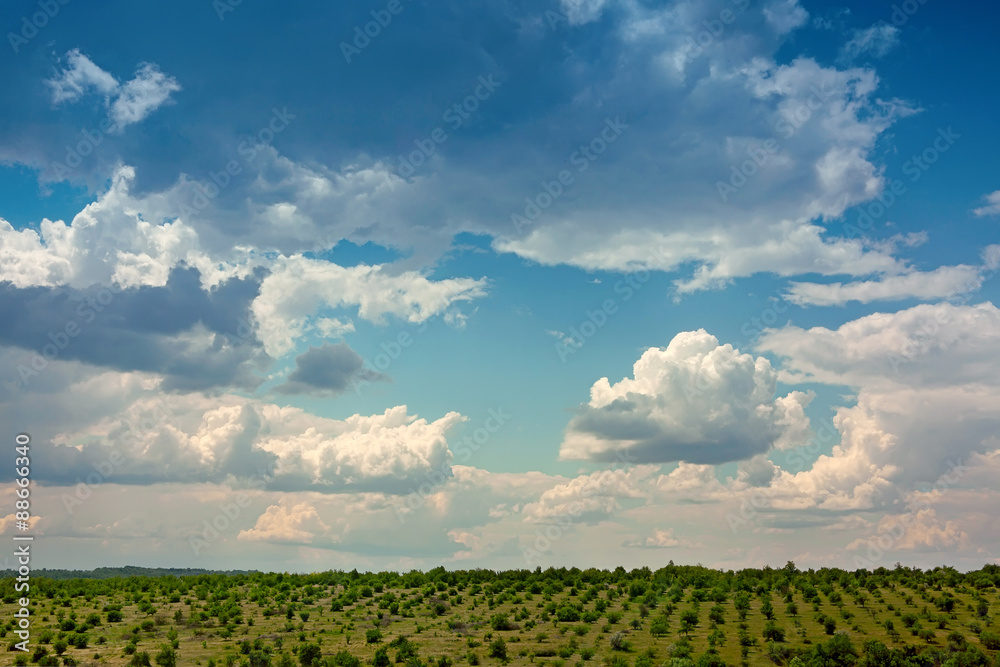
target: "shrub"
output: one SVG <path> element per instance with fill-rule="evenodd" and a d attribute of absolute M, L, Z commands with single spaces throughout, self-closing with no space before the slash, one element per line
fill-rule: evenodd
<path fill-rule="evenodd" d="M 502 637 L 498 637 L 492 641 L 489 646 L 489 653 L 490 657 L 498 658 L 504 661 L 508 660 L 506 643 Z"/>
<path fill-rule="evenodd" d="M 650 634 L 655 637 L 659 637 L 668 634 L 669 630 L 669 622 L 667 617 L 663 614 L 659 614 L 650 622 Z"/>
<path fill-rule="evenodd" d="M 361 667 L 361 660 L 350 653 L 346 651 L 341 651 L 326 660 L 327 665 L 331 667 Z"/>
<path fill-rule="evenodd" d="M 568 605 L 564 605 L 556 610 L 556 619 L 561 622 L 578 622 L 581 618 L 580 612 L 574 607 Z"/>
<path fill-rule="evenodd" d="M 772 621 L 766 621 L 763 631 L 763 636 L 765 640 L 773 642 L 785 642 L 785 630 Z"/>
<path fill-rule="evenodd" d="M 314 667 L 320 660 L 322 652 L 318 644 L 313 643 L 301 644 L 296 651 L 300 664 L 304 667 Z"/>
<path fill-rule="evenodd" d="M 159 667 L 176 667 L 177 661 L 176 651 L 171 646 L 163 646 L 160 651 L 155 657 L 155 661 Z"/>
<path fill-rule="evenodd" d="M 381 642 L 383 638 L 382 632 L 377 628 L 371 628 L 366 631 L 366 643 L 372 644 Z"/>
<path fill-rule="evenodd" d="M 609 640 L 609 643 L 612 649 L 616 651 L 629 651 L 629 644 L 625 634 L 621 632 L 617 632 L 612 634 Z"/>
<path fill-rule="evenodd" d="M 979 640 L 983 647 L 989 650 L 1000 650 L 1000 635 L 990 631 L 982 631 L 979 635 Z"/>
<path fill-rule="evenodd" d="M 490 620 L 491 628 L 495 631 L 505 631 L 512 630 L 513 628 L 508 615 L 504 613 L 497 613 L 492 616 Z"/>
<path fill-rule="evenodd" d="M 388 667 L 391 663 L 388 653 L 388 647 L 382 646 L 376 650 L 372 660 L 372 665 L 375 667 Z"/>

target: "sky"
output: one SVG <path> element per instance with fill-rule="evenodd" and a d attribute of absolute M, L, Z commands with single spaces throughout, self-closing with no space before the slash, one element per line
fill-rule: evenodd
<path fill-rule="evenodd" d="M 924 0 L 878 3 L 795 0 L 487 0 L 473 3 L 383 0 L 324 3 L 209 0 L 149 3 L 11 0 L 2 18 L 0 136 L 0 422 L 11 461 L 0 467 L 3 533 L 34 535 L 33 567 L 84 569 L 126 565 L 291 571 L 656 566 L 672 561 L 728 569 L 795 563 L 800 567 L 980 566 L 1000 562 L 1000 183 L 997 7 Z M 28 525 L 18 526 L 16 477 L 31 479 Z"/>

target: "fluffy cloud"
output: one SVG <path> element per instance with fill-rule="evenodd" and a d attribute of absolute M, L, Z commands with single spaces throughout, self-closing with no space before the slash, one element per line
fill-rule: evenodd
<path fill-rule="evenodd" d="M 924 304 L 893 313 L 876 313 L 846 323 L 835 329 L 817 327 L 806 330 L 795 326 L 765 331 L 759 342 L 759 348 L 786 359 L 781 374 L 782 381 L 820 382 L 870 388 L 913 389 L 917 390 L 934 386 L 966 386 L 971 392 L 978 383 L 992 383 L 997 376 L 996 353 L 1000 345 L 1000 309 L 987 302 L 978 305 Z"/>
<path fill-rule="evenodd" d="M 172 215 L 185 190 L 177 189 L 137 198 L 130 191 L 136 173 L 131 167 L 120 167 L 108 190 L 81 211 L 69 225 L 61 221 L 42 220 L 39 233 L 31 229 L 18 230 L 0 218 L 0 281 L 30 291 L 4 294 L 12 300 L 51 301 L 62 308 L 44 313 L 37 311 L 17 323 L 18 328 L 28 329 L 33 318 L 46 318 L 49 329 L 8 341 L 30 348 L 45 345 L 47 331 L 61 329 L 73 316 L 74 300 L 88 297 L 102 285 L 126 295 L 112 303 L 110 311 L 149 316 L 148 298 L 162 310 L 152 319 L 175 336 L 185 331 L 174 324 L 201 320 L 206 323 L 229 319 L 221 327 L 230 334 L 239 326 L 247 330 L 238 338 L 255 343 L 239 351 L 245 361 L 259 352 L 250 348 L 261 345 L 274 357 L 289 352 L 303 335 L 314 330 L 327 337 L 353 331 L 353 323 L 329 316 L 329 309 L 358 307 L 360 318 L 382 323 L 386 314 L 419 323 L 439 314 L 458 326 L 463 320 L 454 303 L 481 297 L 486 293 L 486 279 L 456 278 L 434 281 L 419 272 L 386 265 L 343 267 L 321 260 L 282 256 L 229 242 L 227 249 L 205 250 L 199 229 Z M 248 313 L 242 300 L 222 304 L 219 313 L 201 312 L 199 303 L 207 300 L 241 282 L 254 285 L 255 297 Z M 132 361 L 120 360 L 113 366 L 124 369 L 159 370 L 169 364 L 159 355 L 140 355 Z M 185 295 L 176 294 L 175 284 L 183 266 L 196 268 L 203 294 L 185 280 Z M 195 340 L 167 340 L 160 343 L 179 351 L 203 344 L 220 346 L 223 341 L 200 336 Z M 114 317 L 86 329 L 92 338 L 108 324 L 134 323 L 135 317 Z M 84 352 L 85 345 L 73 344 L 68 356 L 105 363 Z M 219 365 L 230 352 L 224 350 L 215 361 L 200 364 L 203 370 Z M 183 311 L 186 300 L 188 309 L 170 321 L 165 314 L 171 310 Z M 176 363 L 195 373 L 199 364 Z M 153 339 L 136 341 L 134 345 L 154 345 Z M 218 334 L 222 330 L 209 324 L 207 328 Z"/>
<path fill-rule="evenodd" d="M 167 101 L 172 93 L 180 91 L 181 87 L 174 78 L 161 72 L 155 64 L 148 63 L 141 66 L 132 79 L 124 84 L 109 109 L 109 116 L 114 123 L 114 127 L 120 130 L 128 125 L 140 122 Z"/>
<path fill-rule="evenodd" d="M 639 466 L 628 469 L 611 469 L 576 477 L 565 483 L 558 484 L 542 493 L 538 500 L 524 505 L 521 514 L 524 520 L 535 523 L 574 522 L 594 522 L 607 518 L 620 509 L 619 498 L 638 498 L 647 495 L 641 489 L 644 482 L 655 474 L 656 466 Z"/>
<path fill-rule="evenodd" d="M 783 471 L 771 485 L 775 507 L 836 509 L 887 508 L 923 484 L 931 483 L 956 464 L 996 448 L 992 441 L 1000 424 L 1000 366 L 1000 311 L 989 303 L 972 306 L 923 305 L 895 313 L 878 313 L 849 322 L 834 330 L 818 327 L 807 331 L 796 327 L 766 331 L 758 346 L 783 358 L 782 379 L 791 382 L 819 382 L 856 388 L 856 405 L 839 408 L 833 421 L 842 439 L 829 455 L 820 455 L 809 469 L 793 475 Z M 800 462 L 816 454 L 801 448 L 786 453 L 788 463 Z"/>
<path fill-rule="evenodd" d="M 161 196 L 138 200 L 131 195 L 130 189 L 135 179 L 135 169 L 123 166 L 116 170 L 109 188 L 77 215 L 69 225 L 62 221 L 42 220 L 39 233 L 31 229 L 16 230 L 5 221 L 0 222 L 0 257 L 10 260 L 0 264 L 0 281 L 8 281 L 19 287 L 67 285 L 82 288 L 97 284 L 116 287 L 161 286 L 165 284 L 171 269 L 182 261 L 199 268 L 207 287 L 229 277 L 248 275 L 259 262 L 242 249 L 231 249 L 228 255 L 210 257 L 202 250 L 197 232 L 182 220 L 172 218 Z"/>
<path fill-rule="evenodd" d="M 703 330 L 679 333 L 665 349 L 649 348 L 634 365 L 634 376 L 612 385 L 603 377 L 590 388 L 591 399 L 570 422 L 559 453 L 562 459 L 612 460 L 617 450 L 641 462 L 684 461 L 694 463 L 719 463 L 750 458 L 779 445 L 791 433 L 801 434 L 809 426 L 801 407 L 809 403 L 809 396 L 797 392 L 775 399 L 777 375 L 766 358 L 755 358 L 720 342 Z"/>
<path fill-rule="evenodd" d="M 879 135 L 897 119 L 913 112 L 904 102 L 876 99 L 878 80 L 871 70 L 826 68 L 804 57 L 782 66 L 766 57 L 743 53 L 734 67 L 732 52 L 740 36 L 738 23 L 731 34 L 725 32 L 705 57 L 714 65 L 700 73 L 698 104 L 711 108 L 716 101 L 744 110 L 737 124 L 693 127 L 672 118 L 659 119 L 667 125 L 677 122 L 671 136 L 699 136 L 697 145 L 676 145 L 657 151 L 657 172 L 677 174 L 669 182 L 656 184 L 670 215 L 650 215 L 651 206 L 631 209 L 626 198 L 600 189 L 574 196 L 572 207 L 557 203 L 516 231 L 508 229 L 494 242 L 497 251 L 512 252 L 544 264 L 568 264 L 588 269 L 633 271 L 643 268 L 672 271 L 694 262 L 695 275 L 676 281 L 681 293 L 715 286 L 762 271 L 785 276 L 806 273 L 865 275 L 903 273 L 907 267 L 886 250 L 867 247 L 859 241 L 832 236 L 813 220 L 838 218 L 851 206 L 880 194 L 885 181 L 868 157 Z M 658 144 L 653 129 L 632 124 L 619 141 L 628 142 L 638 133 L 647 144 Z M 593 169 L 624 168 L 614 157 L 602 158 Z M 610 215 L 621 222 L 612 232 L 603 223 Z M 796 3 L 774 3 L 771 12 Z M 649 204 L 649 190 L 635 196 Z M 616 188 L 630 190 L 634 185 L 620 182 Z M 647 182 L 637 174 L 635 184 Z M 763 147 L 771 140 L 772 153 Z"/>
<path fill-rule="evenodd" d="M 429 472 L 450 474 L 447 432 L 466 418 L 453 411 L 432 422 L 407 413 L 406 406 L 393 407 L 378 415 L 352 415 L 343 421 L 319 417 L 293 407 L 284 407 L 231 395 L 212 397 L 193 394 L 152 399 L 149 392 L 156 391 L 159 383 L 150 377 L 142 390 L 133 385 L 128 392 L 101 406 L 102 414 L 91 414 L 90 419 L 48 437 L 41 431 L 34 446 L 39 482 L 69 483 L 94 471 L 94 466 L 115 460 L 114 482 L 122 484 L 200 483 L 252 478 L 266 481 L 268 488 L 287 491 L 302 490 L 336 493 L 374 490 L 399 494 L 420 483 Z M 67 388 L 68 392 L 84 390 L 93 378 Z M 114 397 L 114 388 L 105 389 Z"/>
<path fill-rule="evenodd" d="M 257 520 L 253 528 L 239 531 L 238 540 L 288 544 L 313 544 L 321 542 L 331 544 L 339 541 L 332 533 L 332 528 L 321 519 L 315 507 L 306 502 L 296 503 L 283 498 L 278 504 L 269 506 Z"/>
<path fill-rule="evenodd" d="M 102 69 L 76 48 L 66 54 L 67 66 L 46 82 L 51 90 L 53 103 L 75 102 L 92 89 L 104 95 L 112 132 L 120 132 L 128 125 L 140 122 L 169 100 L 172 93 L 180 91 L 181 87 L 175 78 L 161 72 L 157 65 L 150 63 L 142 64 L 132 79 L 121 85 L 115 77 Z"/>
<path fill-rule="evenodd" d="M 449 131 L 448 140 L 417 173 L 405 179 L 392 172 L 404 145 L 409 149 L 461 95 L 422 85 L 401 100 L 400 107 L 416 109 L 432 88 L 436 111 L 425 128 L 408 123 L 392 129 L 370 122 L 348 146 L 298 144 L 297 161 L 279 155 L 274 147 L 261 148 L 253 165 L 243 163 L 231 144 L 219 141 L 229 153 L 203 156 L 207 142 L 191 137 L 182 168 L 201 175 L 235 158 L 244 172 L 204 209 L 181 217 L 214 261 L 238 244 L 291 255 L 333 246 L 342 238 L 411 251 L 406 268 L 425 270 L 461 231 L 490 234 L 498 249 L 545 263 L 629 271 L 641 266 L 669 271 L 695 266 L 695 274 L 677 281 L 681 290 L 703 289 L 758 272 L 869 275 L 876 272 L 899 273 L 903 267 L 892 255 L 829 234 L 815 219 L 839 217 L 848 207 L 875 197 L 884 185 L 879 166 L 871 157 L 877 140 L 894 122 L 912 111 L 903 101 L 878 98 L 878 79 L 871 69 L 826 67 L 811 59 L 776 57 L 792 35 L 807 24 L 808 12 L 795 0 L 772 0 L 761 3 L 686 0 L 661 7 L 608 0 L 564 0 L 564 22 L 554 31 L 535 10 L 506 9 L 489 17 L 529 58 L 497 58 L 510 82 L 536 80 L 553 92 L 510 126 L 496 120 L 499 110 L 483 104 L 477 132 Z M 148 64 L 119 89 L 112 107 L 124 122 L 138 118 L 173 91 L 170 78 Z M 509 220 L 569 163 L 575 180 L 526 229 L 513 229 Z M 102 71 L 83 55 L 73 55 L 73 65 L 56 77 L 63 91 L 90 90 Z M 779 147 L 734 194 L 723 199 L 717 189 L 770 139 Z M 627 129 L 579 172 L 580 148 L 598 139 L 607 119 L 617 117 Z M 159 263 L 154 253 L 139 251 L 132 259 L 134 280 Z M 196 184 L 185 174 L 169 194 L 190 207 Z M 723 27 L 706 45 L 695 37 L 715 22 Z M 337 120 L 328 132 L 302 132 L 321 144 L 320 136 L 342 136 Z M 591 61 L 579 44 L 597 46 L 609 56 Z M 246 128 L 256 121 L 240 114 L 234 125 Z M 617 231 L 608 231 L 608 216 L 618 219 Z M 555 56 L 571 46 L 574 58 Z M 52 164 L 49 156 L 32 164 Z M 736 120 L 727 110 L 742 109 Z"/>
<path fill-rule="evenodd" d="M 432 316 L 443 313 L 456 302 L 470 300 L 485 295 L 486 279 L 457 278 L 432 281 L 420 272 L 408 271 L 394 276 L 384 265 L 343 267 L 323 261 L 295 256 L 277 259 L 270 274 L 263 282 L 260 294 L 252 305 L 261 339 L 267 352 L 276 358 L 292 349 L 296 340 L 302 337 L 313 316 L 322 308 L 357 306 L 359 317 L 378 323 L 390 314 L 413 323 L 420 323 Z"/>

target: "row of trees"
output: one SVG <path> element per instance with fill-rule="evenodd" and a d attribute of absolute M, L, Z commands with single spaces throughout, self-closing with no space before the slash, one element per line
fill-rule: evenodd
<path fill-rule="evenodd" d="M 885 588 L 903 587 L 915 590 L 951 588 L 982 590 L 1000 587 L 1000 565 L 987 565 L 979 570 L 963 573 L 947 566 L 926 570 L 902 567 L 850 571 L 833 568 L 800 571 L 791 561 L 779 569 L 770 568 L 721 571 L 699 566 L 679 566 L 672 563 L 654 571 L 647 567 L 627 571 L 621 567 L 611 570 L 566 568 L 496 571 L 480 569 L 451 571 L 439 568 L 428 571 L 361 573 L 357 571 L 331 571 L 309 574 L 264 573 L 204 574 L 184 577 L 172 576 L 148 577 L 135 575 L 102 579 L 59 580 L 42 577 L 33 580 L 33 592 L 46 598 L 112 596 L 140 599 L 151 596 L 174 598 L 184 595 L 193 595 L 201 600 L 230 596 L 222 591 L 245 589 L 272 591 L 312 590 L 314 594 L 334 588 L 352 589 L 367 597 L 387 589 L 415 589 L 431 585 L 441 588 L 479 586 L 482 591 L 495 594 L 506 589 L 558 592 L 570 588 L 585 588 L 595 584 L 616 586 L 627 591 L 630 598 L 641 597 L 650 587 L 664 590 L 674 587 L 711 591 L 745 591 L 772 590 L 785 586 L 831 591 L 836 586 L 854 593 Z M 13 589 L 14 577 L 0 579 L 0 594 L 8 605 L 20 597 Z"/>

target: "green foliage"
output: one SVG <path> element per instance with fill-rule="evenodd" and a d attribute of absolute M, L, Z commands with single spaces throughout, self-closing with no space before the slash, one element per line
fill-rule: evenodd
<path fill-rule="evenodd" d="M 69 647 L 87 646 L 87 635 L 103 624 L 101 665 L 144 664 L 140 644 L 192 647 L 183 665 L 214 660 L 210 667 L 292 667 L 302 649 L 289 654 L 287 647 L 313 645 L 326 649 L 311 658 L 309 667 L 361 667 L 362 661 L 385 667 L 387 658 L 400 667 L 445 667 L 493 661 L 499 633 L 505 636 L 503 661 L 524 658 L 525 667 L 583 667 L 600 654 L 619 667 L 689 667 L 727 663 L 757 665 L 773 662 L 796 667 L 860 663 L 858 667 L 1000 667 L 1000 640 L 991 607 L 996 607 L 1000 567 L 988 566 L 977 572 L 961 573 L 951 569 L 879 568 L 874 571 L 763 569 L 728 572 L 672 564 L 656 569 L 602 571 L 559 568 L 497 572 L 486 570 L 395 573 L 326 572 L 310 574 L 250 573 L 231 575 L 202 574 L 190 577 L 38 580 L 37 638 L 44 649 L 34 662 L 91 665 L 90 655 Z M 667 654 L 655 659 L 640 650 L 632 656 L 614 648 L 627 636 L 616 629 L 636 629 L 629 638 L 638 650 L 652 645 Z M 370 628 L 392 636 L 389 645 L 349 641 Z M 15 605 L 9 580 L 0 580 L 0 599 Z M 851 641 L 866 642 L 863 656 L 834 642 Z M 13 622 L 0 622 L 0 634 L 10 641 Z M 557 641 L 534 634 L 544 624 Z M 417 652 L 426 645 L 435 658 L 422 660 Z M 34 656 L 11 652 L 8 664 Z M 726 623 L 737 625 L 727 644 Z M 851 630 L 850 638 L 838 633 L 838 624 Z M 489 646 L 477 654 L 478 639 Z M 591 640 L 579 647 L 577 636 Z M 347 650 L 333 656 L 348 640 Z"/>
<path fill-rule="evenodd" d="M 314 643 L 307 643 L 299 646 L 296 651 L 299 662 L 302 667 L 315 667 L 320 661 L 322 653 L 320 646 Z"/>
<path fill-rule="evenodd" d="M 556 615 L 557 620 L 561 622 L 577 622 L 581 620 L 581 614 L 576 608 L 569 605 L 563 605 L 557 608 Z"/>
<path fill-rule="evenodd" d="M 785 631 L 773 621 L 770 620 L 765 623 L 762 635 L 765 640 L 771 642 L 785 642 Z"/>
<path fill-rule="evenodd" d="M 498 637 L 492 641 L 489 646 L 489 656 L 505 661 L 508 659 L 506 642 L 504 641 L 502 637 Z"/>
<path fill-rule="evenodd" d="M 176 667 L 177 661 L 177 654 L 173 647 L 164 645 L 155 657 L 156 664 L 160 667 Z"/>
<path fill-rule="evenodd" d="M 609 639 L 609 644 L 614 651 L 628 651 L 630 647 L 627 637 L 623 632 L 615 632 Z"/>
<path fill-rule="evenodd" d="M 1000 634 L 989 631 L 982 631 L 979 635 L 979 640 L 983 647 L 989 650 L 1000 650 Z"/>
<path fill-rule="evenodd" d="M 650 634 L 655 637 L 661 637 L 666 635 L 670 632 L 669 624 L 669 620 L 667 616 L 663 614 L 659 614 L 650 622 Z"/>
<path fill-rule="evenodd" d="M 693 610 L 685 610 L 680 617 L 680 631 L 686 635 L 689 635 L 692 630 L 699 624 L 698 614 Z"/>
<path fill-rule="evenodd" d="M 514 629 L 509 617 L 509 614 L 503 613 L 495 613 L 490 620 L 490 625 L 493 630 L 498 631 L 508 631 Z"/>

